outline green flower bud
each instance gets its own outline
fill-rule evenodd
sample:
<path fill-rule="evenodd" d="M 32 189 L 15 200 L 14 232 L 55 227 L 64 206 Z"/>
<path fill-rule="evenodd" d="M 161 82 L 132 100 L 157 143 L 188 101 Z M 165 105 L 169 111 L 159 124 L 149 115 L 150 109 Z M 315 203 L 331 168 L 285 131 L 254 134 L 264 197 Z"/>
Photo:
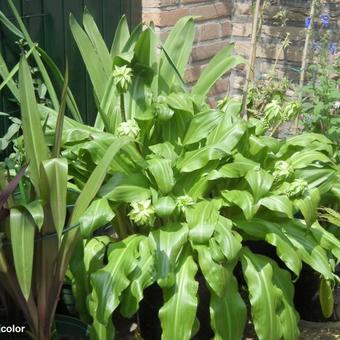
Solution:
<path fill-rule="evenodd" d="M 289 198 L 295 198 L 301 196 L 306 192 L 308 188 L 308 184 L 305 180 L 301 179 L 297 179 L 290 183 L 290 184 L 286 192 Z"/>
<path fill-rule="evenodd" d="M 120 93 L 126 93 L 128 89 L 132 82 L 132 69 L 125 65 L 123 66 L 115 66 L 112 74 L 114 79 L 114 82 L 117 88 Z"/>
<path fill-rule="evenodd" d="M 130 137 L 136 139 L 140 131 L 140 129 L 137 123 L 134 119 L 130 119 L 125 122 L 120 123 L 117 129 L 117 132 L 119 136 L 125 136 Z"/>
<path fill-rule="evenodd" d="M 155 219 L 155 211 L 152 205 L 151 204 L 151 200 L 145 200 L 137 202 L 132 202 L 131 205 L 132 209 L 129 213 L 128 215 L 133 222 L 140 226 L 152 225 L 154 223 Z"/>
<path fill-rule="evenodd" d="M 183 211 L 186 207 L 191 206 L 195 203 L 193 199 L 189 196 L 188 195 L 185 195 L 177 197 L 176 202 L 179 209 Z"/>

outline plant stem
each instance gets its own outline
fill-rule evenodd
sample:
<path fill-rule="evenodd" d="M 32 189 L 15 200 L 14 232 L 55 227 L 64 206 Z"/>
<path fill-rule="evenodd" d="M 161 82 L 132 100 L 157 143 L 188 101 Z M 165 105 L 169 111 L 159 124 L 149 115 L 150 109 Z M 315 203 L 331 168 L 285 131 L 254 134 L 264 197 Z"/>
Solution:
<path fill-rule="evenodd" d="M 303 52 L 302 59 L 300 75 L 299 83 L 300 93 L 300 102 L 302 99 L 302 89 L 304 84 L 305 78 L 306 69 L 308 62 L 308 53 L 310 41 L 315 13 L 316 6 L 317 0 L 313 0 L 311 6 L 310 17 L 311 19 L 309 27 L 306 28 L 306 38 Z M 293 129 L 295 135 L 298 131 L 298 123 L 300 118 L 299 114 L 295 119 L 294 130 Z"/>
<path fill-rule="evenodd" d="M 244 92 L 243 97 L 241 109 L 241 115 L 247 117 L 246 107 L 247 103 L 248 92 L 249 88 L 249 84 L 253 81 L 255 72 L 256 51 L 257 43 L 257 39 L 259 22 L 260 8 L 261 0 L 256 0 L 255 11 L 254 11 L 252 28 L 251 49 L 247 71 L 246 80 L 244 88 Z"/>
<path fill-rule="evenodd" d="M 121 93 L 120 96 L 120 103 L 121 113 L 121 117 L 123 122 L 127 120 L 125 108 L 124 93 Z"/>

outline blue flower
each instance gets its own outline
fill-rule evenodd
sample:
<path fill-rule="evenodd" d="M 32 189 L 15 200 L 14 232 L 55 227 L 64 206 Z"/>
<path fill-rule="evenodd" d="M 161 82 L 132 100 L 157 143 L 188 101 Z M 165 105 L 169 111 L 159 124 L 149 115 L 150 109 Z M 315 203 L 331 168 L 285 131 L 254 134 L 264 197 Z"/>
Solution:
<path fill-rule="evenodd" d="M 329 43 L 328 47 L 329 51 L 330 54 L 334 55 L 337 51 L 337 44 L 333 42 L 334 43 Z"/>
<path fill-rule="evenodd" d="M 311 22 L 312 20 L 310 16 L 306 18 L 305 21 L 305 28 L 310 29 L 311 27 Z"/>
<path fill-rule="evenodd" d="M 328 28 L 329 26 L 329 16 L 326 14 L 322 14 L 321 13 L 320 18 L 323 28 Z"/>

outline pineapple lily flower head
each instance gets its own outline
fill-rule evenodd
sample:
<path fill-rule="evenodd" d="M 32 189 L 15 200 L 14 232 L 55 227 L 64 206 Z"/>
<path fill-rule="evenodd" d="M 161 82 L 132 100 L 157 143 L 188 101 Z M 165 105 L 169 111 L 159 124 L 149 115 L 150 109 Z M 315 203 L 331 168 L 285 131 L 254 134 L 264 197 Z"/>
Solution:
<path fill-rule="evenodd" d="M 274 170 L 273 174 L 275 182 L 279 182 L 283 181 L 287 179 L 293 174 L 294 170 L 290 164 L 285 161 L 280 160 L 275 163 Z"/>
<path fill-rule="evenodd" d="M 195 203 L 192 197 L 191 197 L 187 195 L 185 195 L 177 197 L 176 201 L 178 208 L 182 211 L 184 211 L 185 208 L 191 206 Z"/>
<path fill-rule="evenodd" d="M 134 119 L 129 119 L 125 122 L 120 123 L 117 129 L 118 136 L 124 137 L 123 136 L 129 137 L 135 139 L 138 137 L 140 130 L 140 129 L 137 123 Z"/>
<path fill-rule="evenodd" d="M 155 220 L 155 211 L 151 203 L 151 200 L 141 200 L 143 201 L 132 202 L 131 205 L 132 209 L 129 213 L 128 215 L 133 222 L 140 226 L 152 226 Z"/>
<path fill-rule="evenodd" d="M 112 77 L 113 75 L 115 85 L 120 93 L 126 93 L 128 89 L 132 82 L 132 69 L 130 68 L 126 65 L 122 66 L 115 66 L 113 72 Z"/>
<path fill-rule="evenodd" d="M 289 198 L 295 198 L 303 195 L 308 189 L 308 184 L 305 180 L 301 179 L 295 179 L 289 186 L 286 192 Z"/>

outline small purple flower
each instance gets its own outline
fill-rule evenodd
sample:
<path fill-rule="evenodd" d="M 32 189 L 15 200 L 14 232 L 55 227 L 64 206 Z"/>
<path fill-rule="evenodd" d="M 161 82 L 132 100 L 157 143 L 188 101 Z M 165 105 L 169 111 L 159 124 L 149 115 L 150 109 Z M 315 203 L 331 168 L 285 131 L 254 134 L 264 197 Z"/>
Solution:
<path fill-rule="evenodd" d="M 305 28 L 310 29 L 311 27 L 311 22 L 312 20 L 310 16 L 306 18 L 305 21 Z"/>
<path fill-rule="evenodd" d="M 329 43 L 328 47 L 329 51 L 330 54 L 334 55 L 337 51 L 337 44 L 333 42 L 334 43 Z"/>
<path fill-rule="evenodd" d="M 329 16 L 326 14 L 322 14 L 321 13 L 320 18 L 323 28 L 328 28 L 329 26 Z"/>

